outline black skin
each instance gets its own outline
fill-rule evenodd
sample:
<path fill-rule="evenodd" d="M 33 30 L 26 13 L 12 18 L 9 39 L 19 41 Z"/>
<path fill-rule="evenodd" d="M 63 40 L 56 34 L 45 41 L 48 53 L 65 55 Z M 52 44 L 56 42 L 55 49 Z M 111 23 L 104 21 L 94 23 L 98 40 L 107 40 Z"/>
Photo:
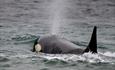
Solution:
<path fill-rule="evenodd" d="M 97 53 L 97 37 L 96 30 L 97 32 L 97 27 L 95 26 L 93 30 L 93 32 L 91 38 L 91 39 L 88 46 L 87 45 L 86 49 L 81 48 L 75 44 L 65 39 L 59 37 L 55 35 L 52 35 L 40 37 L 40 40 L 39 38 L 35 40 L 37 41 L 34 42 L 33 50 L 31 51 L 35 52 L 36 50 L 35 51 L 35 46 L 36 44 L 40 44 L 42 48 L 40 52 L 44 53 L 53 54 L 82 54 L 86 52 L 90 52 L 89 51 L 93 53 Z"/>

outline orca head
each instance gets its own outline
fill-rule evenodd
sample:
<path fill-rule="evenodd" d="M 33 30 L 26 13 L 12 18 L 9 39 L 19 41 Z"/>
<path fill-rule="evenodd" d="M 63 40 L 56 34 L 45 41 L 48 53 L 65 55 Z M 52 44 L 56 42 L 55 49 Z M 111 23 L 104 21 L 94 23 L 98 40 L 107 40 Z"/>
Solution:
<path fill-rule="evenodd" d="M 44 45 L 45 46 L 49 44 L 47 43 L 46 42 L 53 40 L 55 40 L 59 37 L 55 35 L 44 35 L 46 36 L 37 37 L 39 38 L 35 39 L 33 47 L 32 52 L 43 52 Z M 49 49 L 50 49 L 50 48 L 49 47 Z"/>
<path fill-rule="evenodd" d="M 97 53 L 97 27 L 95 25 L 93 31 L 91 38 L 91 39 L 86 49 L 85 49 L 83 53 L 89 52 L 96 53 Z"/>
<path fill-rule="evenodd" d="M 37 38 L 34 43 L 33 47 L 32 52 L 40 52 L 42 50 L 42 46 L 38 43 L 39 38 Z"/>

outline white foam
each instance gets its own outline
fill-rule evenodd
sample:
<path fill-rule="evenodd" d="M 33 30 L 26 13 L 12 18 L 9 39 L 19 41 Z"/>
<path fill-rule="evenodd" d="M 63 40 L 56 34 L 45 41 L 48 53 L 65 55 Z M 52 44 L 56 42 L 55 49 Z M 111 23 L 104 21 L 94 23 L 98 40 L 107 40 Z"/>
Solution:
<path fill-rule="evenodd" d="M 56 59 L 61 60 L 68 62 L 82 61 L 93 63 L 99 63 L 97 62 L 108 63 L 114 63 L 115 62 L 115 58 L 112 58 L 115 53 L 109 53 L 111 55 L 113 55 L 109 57 L 105 57 L 109 54 L 108 53 L 109 52 L 106 52 L 102 54 L 103 53 L 99 54 L 101 53 L 97 54 L 93 54 L 89 52 L 90 53 L 86 53 L 82 55 L 66 54 L 50 54 L 44 55 L 40 55 L 38 56 L 44 58 L 48 60 L 52 60 Z"/>
<path fill-rule="evenodd" d="M 102 53 L 103 52 L 98 52 L 98 54 L 93 54 L 89 52 L 90 53 L 85 53 L 82 55 L 68 54 L 46 54 L 42 53 L 36 54 L 24 54 L 10 55 L 6 55 L 2 53 L 1 52 L 0 57 L 8 57 L 10 59 L 15 58 L 19 58 L 23 59 L 27 58 L 31 57 L 30 58 L 34 59 L 35 56 L 35 58 L 39 58 L 43 59 L 44 58 L 48 60 L 56 60 L 54 59 L 59 60 L 60 60 L 68 62 L 75 62 L 80 61 L 94 63 L 99 63 L 100 62 L 105 63 L 109 63 L 114 64 L 115 62 L 115 52 L 110 52 L 109 51 Z"/>
<path fill-rule="evenodd" d="M 103 55 L 110 57 L 115 57 L 115 52 L 108 52 L 110 51 L 103 53 Z"/>

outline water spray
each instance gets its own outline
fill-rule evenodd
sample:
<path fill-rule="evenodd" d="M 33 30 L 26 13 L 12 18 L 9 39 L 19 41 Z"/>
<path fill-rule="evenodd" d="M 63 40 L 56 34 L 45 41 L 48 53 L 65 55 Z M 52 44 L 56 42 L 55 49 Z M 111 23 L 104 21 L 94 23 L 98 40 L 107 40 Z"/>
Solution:
<path fill-rule="evenodd" d="M 50 30 L 50 34 L 57 35 L 58 34 L 59 36 L 61 24 L 63 23 L 62 19 L 63 17 L 64 5 L 64 1 L 62 0 L 54 0 L 51 5 L 49 11 L 50 9 L 50 16 L 51 14 L 50 18 L 50 22 L 51 26 Z"/>

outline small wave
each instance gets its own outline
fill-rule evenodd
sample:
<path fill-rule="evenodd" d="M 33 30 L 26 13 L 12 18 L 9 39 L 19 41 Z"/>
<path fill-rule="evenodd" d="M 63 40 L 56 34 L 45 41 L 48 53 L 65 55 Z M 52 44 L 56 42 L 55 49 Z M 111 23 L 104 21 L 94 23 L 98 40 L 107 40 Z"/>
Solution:
<path fill-rule="evenodd" d="M 25 35 L 17 35 L 11 39 L 14 40 L 19 41 L 26 40 L 34 38 L 36 38 L 36 36 L 28 34 L 23 34 Z"/>
<path fill-rule="evenodd" d="M 5 56 L 7 55 L 1 54 L 0 55 L 0 62 L 6 62 L 10 60 Z"/>
<path fill-rule="evenodd" d="M 33 41 L 34 40 L 39 37 L 38 35 L 38 37 L 34 35 L 26 34 L 22 35 L 18 35 L 12 38 L 13 41 L 14 39 L 15 43 L 16 44 L 25 43 L 29 43 Z"/>
<path fill-rule="evenodd" d="M 1 24 L 0 27 L 3 27 Z"/>

